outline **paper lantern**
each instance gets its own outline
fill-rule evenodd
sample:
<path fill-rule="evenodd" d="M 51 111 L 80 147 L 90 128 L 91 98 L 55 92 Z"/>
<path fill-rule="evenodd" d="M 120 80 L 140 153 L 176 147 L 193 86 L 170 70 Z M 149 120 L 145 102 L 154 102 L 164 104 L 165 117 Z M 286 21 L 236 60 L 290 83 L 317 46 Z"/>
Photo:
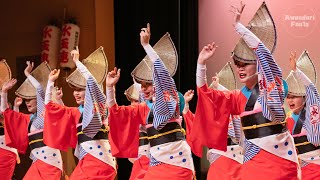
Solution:
<path fill-rule="evenodd" d="M 60 43 L 60 54 L 59 52 L 60 67 L 63 69 L 72 69 L 75 67 L 75 63 L 72 60 L 72 58 L 70 52 L 75 49 L 76 45 L 77 47 L 79 43 L 80 29 L 76 24 L 69 23 L 62 25 L 62 31 Z"/>
<path fill-rule="evenodd" d="M 42 44 L 41 51 L 42 49 L 41 56 L 41 60 L 42 62 L 46 61 L 52 69 L 55 69 L 57 67 L 59 56 L 59 50 L 60 36 L 61 32 L 59 28 L 55 26 L 51 25 L 50 25 L 43 27 L 43 35 Z"/>

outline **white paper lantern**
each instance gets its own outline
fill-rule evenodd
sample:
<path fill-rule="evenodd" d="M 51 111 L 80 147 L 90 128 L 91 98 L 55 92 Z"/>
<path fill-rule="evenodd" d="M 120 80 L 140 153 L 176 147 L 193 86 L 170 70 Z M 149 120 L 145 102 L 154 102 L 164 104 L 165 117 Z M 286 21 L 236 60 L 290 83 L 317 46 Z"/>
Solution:
<path fill-rule="evenodd" d="M 60 36 L 61 32 L 59 28 L 55 26 L 51 25 L 49 25 L 44 27 L 43 32 L 42 46 L 41 49 L 42 50 L 41 55 L 41 60 L 42 62 L 46 61 L 52 69 L 55 69 L 57 67 L 59 56 L 59 50 Z"/>
<path fill-rule="evenodd" d="M 75 49 L 75 47 L 79 45 L 80 30 L 79 26 L 76 25 L 71 23 L 67 23 L 69 24 L 64 24 L 62 28 L 62 33 L 60 43 L 60 51 L 59 55 L 60 67 L 63 69 L 73 69 L 75 66 L 74 61 L 73 63 L 72 58 L 70 52 Z"/>

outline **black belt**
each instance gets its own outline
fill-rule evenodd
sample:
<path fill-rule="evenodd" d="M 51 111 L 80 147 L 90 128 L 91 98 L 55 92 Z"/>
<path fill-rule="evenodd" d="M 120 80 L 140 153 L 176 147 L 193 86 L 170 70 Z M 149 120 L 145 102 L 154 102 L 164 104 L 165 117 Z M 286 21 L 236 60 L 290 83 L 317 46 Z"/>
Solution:
<path fill-rule="evenodd" d="M 0 127 L 0 135 L 4 135 L 4 128 L 1 124 Z"/>
<path fill-rule="evenodd" d="M 319 149 L 320 149 L 320 146 L 317 147 L 312 144 L 308 141 L 307 136 L 303 136 L 299 137 L 294 137 L 294 140 L 295 144 L 298 154 L 302 154 L 305 153 Z"/>
<path fill-rule="evenodd" d="M 30 148 L 31 148 L 31 152 L 34 149 L 46 146 L 43 142 L 43 132 L 41 132 L 28 136 Z"/>
<path fill-rule="evenodd" d="M 82 131 L 82 126 L 80 126 L 77 128 L 78 134 L 77 132 L 78 138 L 78 144 L 80 144 L 87 141 L 96 140 L 106 139 L 107 141 L 108 137 L 108 132 L 104 126 L 101 128 L 93 138 L 91 138 L 85 135 Z"/>
<path fill-rule="evenodd" d="M 161 130 L 157 131 L 153 126 L 149 128 L 147 128 L 147 133 L 149 138 L 150 144 L 151 147 L 166 143 L 171 142 L 179 141 L 180 140 L 184 140 L 184 133 L 181 131 L 183 131 L 181 127 L 178 123 L 174 122 L 170 123 L 167 123 Z M 168 134 L 162 135 L 163 134 L 170 131 L 177 131 Z M 157 135 L 159 135 L 159 137 L 155 138 L 151 138 Z"/>
<path fill-rule="evenodd" d="M 149 144 L 148 136 L 147 133 L 143 132 L 140 132 L 139 135 L 139 146 L 141 146 Z"/>
<path fill-rule="evenodd" d="M 246 139 L 249 139 L 260 138 L 276 134 L 279 134 L 286 131 L 287 130 L 286 125 L 285 123 L 281 124 L 269 124 L 272 122 L 262 116 L 262 112 L 258 113 L 242 117 L 241 120 L 242 126 L 244 133 Z M 259 127 L 260 125 L 264 125 L 262 124 L 268 124 L 270 125 L 262 126 L 264 127 Z M 251 129 L 246 129 L 246 128 L 250 128 Z"/>

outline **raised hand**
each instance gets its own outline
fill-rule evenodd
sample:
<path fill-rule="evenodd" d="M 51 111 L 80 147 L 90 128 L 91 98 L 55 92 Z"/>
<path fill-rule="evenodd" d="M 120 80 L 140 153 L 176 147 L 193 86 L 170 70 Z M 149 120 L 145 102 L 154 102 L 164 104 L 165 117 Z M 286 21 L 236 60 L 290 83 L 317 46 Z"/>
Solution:
<path fill-rule="evenodd" d="M 184 95 L 185 103 L 189 103 L 192 99 L 194 95 L 194 90 L 188 90 Z"/>
<path fill-rule="evenodd" d="M 11 79 L 5 83 L 4 83 L 2 87 L 2 91 L 3 93 L 7 93 L 9 89 L 10 90 L 17 82 L 17 80 L 13 78 L 14 79 Z"/>
<path fill-rule="evenodd" d="M 245 7 L 245 3 L 244 5 L 242 1 L 240 3 L 240 8 L 234 7 L 236 6 L 231 5 L 231 9 L 230 11 L 234 13 L 234 24 L 238 23 L 240 21 L 241 15 Z"/>
<path fill-rule="evenodd" d="M 60 73 L 60 69 L 56 70 L 58 69 L 55 69 L 51 71 L 48 78 L 49 78 L 49 80 L 53 82 L 57 79 L 58 79 Z"/>
<path fill-rule="evenodd" d="M 296 71 L 296 51 L 290 53 L 290 59 L 289 57 L 290 62 L 290 66 L 291 70 Z"/>
<path fill-rule="evenodd" d="M 106 86 L 109 87 L 113 87 L 118 81 L 120 77 L 120 69 L 117 69 L 115 66 L 114 70 L 110 71 L 107 75 L 106 80 Z"/>
<path fill-rule="evenodd" d="M 148 45 L 150 40 L 151 34 L 150 28 L 150 24 L 148 23 L 147 22 L 147 26 L 146 28 L 142 28 L 140 34 L 140 41 L 142 46 Z"/>
<path fill-rule="evenodd" d="M 219 85 L 219 76 L 218 78 L 217 73 L 215 77 L 214 75 L 212 78 L 212 84 L 214 89 L 217 89 Z"/>
<path fill-rule="evenodd" d="M 19 97 L 16 97 L 14 101 L 14 106 L 16 107 L 20 107 L 21 103 L 22 105 L 23 99 Z"/>
<path fill-rule="evenodd" d="M 34 62 L 26 61 L 27 66 L 24 71 L 24 73 L 26 76 L 30 75 L 31 72 L 34 66 Z"/>
<path fill-rule="evenodd" d="M 61 100 L 63 96 L 63 94 L 62 87 L 58 88 L 56 90 L 56 100 Z"/>
<path fill-rule="evenodd" d="M 78 60 L 79 62 L 79 58 L 80 56 L 78 46 L 76 46 L 76 49 L 71 51 L 70 53 L 71 53 L 72 58 L 75 64 Z"/>
<path fill-rule="evenodd" d="M 216 50 L 218 46 L 214 43 L 216 42 L 212 42 L 211 44 L 207 44 L 206 47 L 205 45 L 199 54 L 198 59 L 198 63 L 201 64 L 206 64 L 206 61 L 211 57 L 212 57 Z"/>

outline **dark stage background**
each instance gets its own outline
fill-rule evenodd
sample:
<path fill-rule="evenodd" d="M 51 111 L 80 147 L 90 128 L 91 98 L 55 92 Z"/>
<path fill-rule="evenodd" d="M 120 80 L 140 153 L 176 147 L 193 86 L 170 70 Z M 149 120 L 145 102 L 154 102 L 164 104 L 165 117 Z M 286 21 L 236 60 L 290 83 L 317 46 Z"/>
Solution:
<path fill-rule="evenodd" d="M 176 73 L 174 77 L 178 90 L 183 93 L 190 89 L 195 89 L 195 75 L 198 52 L 198 0 L 163 0 L 159 1 L 141 0 L 114 0 L 115 42 L 115 61 L 116 67 L 121 68 L 121 76 L 116 88 L 116 93 L 118 104 L 123 105 L 129 104 L 123 93 L 133 82 L 130 73 L 146 54 L 140 43 L 140 39 L 139 34 L 142 27 L 146 27 L 148 21 L 151 25 L 151 38 L 150 43 L 152 46 L 167 32 L 169 32 L 177 49 L 179 57 L 179 65 Z M 126 159 L 119 159 L 118 179 L 129 179 L 132 164 Z M 196 166 L 197 179 L 200 179 L 200 159 L 194 156 L 195 168 Z M 190 103 L 190 109 L 194 112 L 196 99 Z"/>

